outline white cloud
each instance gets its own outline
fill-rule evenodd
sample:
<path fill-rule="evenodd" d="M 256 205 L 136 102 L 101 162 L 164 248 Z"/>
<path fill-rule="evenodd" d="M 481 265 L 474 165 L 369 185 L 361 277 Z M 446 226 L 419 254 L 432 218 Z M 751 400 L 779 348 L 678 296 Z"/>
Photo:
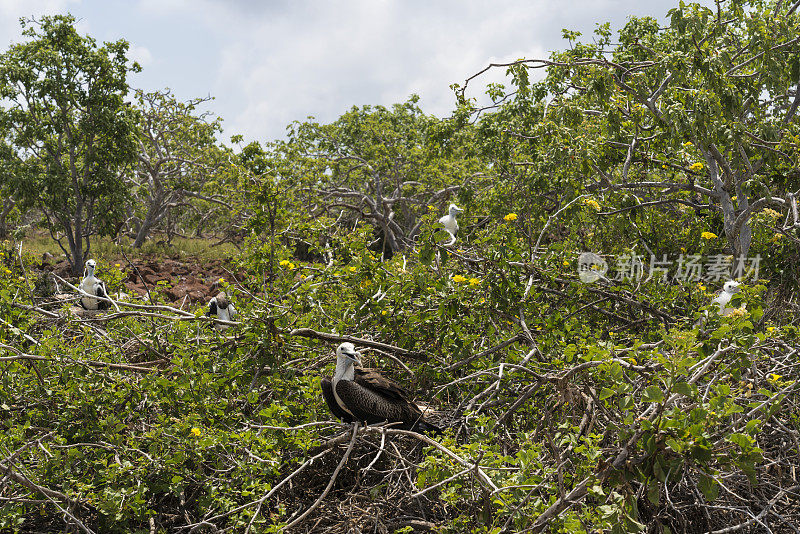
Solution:
<path fill-rule="evenodd" d="M 630 13 L 662 17 L 678 0 L 576 0 L 568 9 L 550 0 L 442 0 L 435 2 L 423 0 L 143 0 L 110 4 L 105 0 L 0 0 L 1 36 L 9 17 L 73 9 L 84 31 L 89 30 L 99 41 L 123 37 L 131 43 L 130 56 L 144 66 L 143 72 L 131 78 L 131 84 L 149 90 L 171 87 L 180 100 L 211 94 L 216 99 L 206 106 L 225 120 L 226 135 L 243 134 L 249 141 L 284 137 L 286 124 L 313 115 L 322 122 L 332 121 L 353 105 L 375 104 L 390 105 L 404 100 L 412 93 L 420 94 L 423 111 L 441 116 L 449 114 L 456 101 L 449 85 L 462 82 L 492 62 L 503 63 L 522 57 L 546 57 L 550 50 L 562 48 L 561 27 L 580 30 L 588 40 L 597 22 L 611 21 L 613 29 L 620 29 Z M 497 68 L 470 82 L 469 96 L 485 101 L 483 89 L 488 82 L 503 81 L 505 69 Z"/>
<path fill-rule="evenodd" d="M 19 23 L 20 18 L 29 18 L 34 15 L 38 17 L 42 15 L 52 15 L 68 11 L 70 7 L 77 4 L 81 0 L 0 0 L 0 47 L 4 48 L 14 42 L 19 42 L 21 38 L 21 27 Z"/>
<path fill-rule="evenodd" d="M 132 61 L 136 62 L 142 67 L 144 68 L 153 63 L 153 57 L 149 49 L 145 47 L 141 46 L 131 46 L 128 53 L 128 58 Z"/>
<path fill-rule="evenodd" d="M 215 95 L 238 93 L 245 104 L 239 113 L 226 118 L 228 128 L 249 133 L 257 132 L 257 138 L 281 136 L 287 122 L 313 115 L 323 121 L 331 121 L 352 105 L 375 104 L 387 105 L 405 100 L 412 93 L 420 94 L 424 111 L 442 116 L 451 112 L 455 99 L 449 87 L 481 69 L 492 61 L 504 61 L 544 54 L 544 48 L 519 37 L 535 24 L 536 13 L 546 9 L 547 2 L 528 3 L 524 10 L 490 12 L 457 3 L 412 4 L 388 2 L 342 2 L 319 4 L 312 10 L 301 7 L 278 15 L 228 23 L 232 28 L 244 25 L 249 28 L 222 50 Z M 502 73 L 494 73 L 485 79 L 502 78 Z M 227 17 L 236 18 L 236 13 L 227 12 Z"/>

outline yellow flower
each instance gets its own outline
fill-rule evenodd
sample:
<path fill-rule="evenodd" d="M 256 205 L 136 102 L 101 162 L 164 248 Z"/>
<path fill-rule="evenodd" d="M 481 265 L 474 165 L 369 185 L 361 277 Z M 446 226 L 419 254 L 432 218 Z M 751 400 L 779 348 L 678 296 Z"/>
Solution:
<path fill-rule="evenodd" d="M 565 260 L 563 262 L 563 266 L 566 267 L 568 267 L 570 265 L 569 261 Z"/>
<path fill-rule="evenodd" d="M 708 240 L 717 238 L 719 236 L 711 232 L 705 231 L 701 233 L 701 238 L 706 239 Z"/>
<path fill-rule="evenodd" d="M 510 213 L 506 215 L 502 218 L 506 221 L 509 222 L 516 220 L 518 217 L 519 216 L 515 213 Z"/>
<path fill-rule="evenodd" d="M 589 198 L 588 199 L 584 199 L 583 198 L 582 203 L 587 206 L 590 207 L 596 211 L 600 211 L 601 209 L 600 205 L 599 204 L 596 200 Z"/>
<path fill-rule="evenodd" d="M 746 310 L 744 306 L 732 310 L 729 315 L 732 317 L 741 317 L 745 315 L 746 314 Z"/>
<path fill-rule="evenodd" d="M 220 277 L 218 281 L 220 283 L 221 283 L 225 282 L 225 278 L 221 277 Z"/>
<path fill-rule="evenodd" d="M 7 269 L 5 269 L 5 273 L 7 274 L 11 274 L 12 272 L 11 270 Z"/>
<path fill-rule="evenodd" d="M 782 375 L 778 375 L 778 374 L 777 374 L 774 373 L 770 374 L 770 380 L 774 382 L 778 381 L 781 377 L 782 379 Z"/>
<path fill-rule="evenodd" d="M 363 287 L 367 287 L 372 284 L 370 280 L 364 280 L 361 285 Z"/>
<path fill-rule="evenodd" d="M 663 169 L 667 169 L 669 167 L 665 164 L 663 164 L 662 167 Z"/>
<path fill-rule="evenodd" d="M 350 272 L 356 272 L 357 270 L 357 268 L 353 266 L 352 266 L 350 267 L 349 268 Z"/>
<path fill-rule="evenodd" d="M 689 147 L 693 146 L 693 143 L 690 141 L 688 141 L 683 144 L 684 147 Z"/>
<path fill-rule="evenodd" d="M 431 212 L 435 211 L 436 208 L 432 205 L 428 205 L 428 210 Z"/>
<path fill-rule="evenodd" d="M 704 284 L 700 283 L 698 283 L 697 286 L 699 290 L 704 291 L 706 290 L 706 286 Z"/>
<path fill-rule="evenodd" d="M 387 315 L 388 313 L 388 311 L 386 310 L 382 310 L 381 313 L 381 315 Z"/>
<path fill-rule="evenodd" d="M 780 217 L 780 213 L 770 208 L 767 208 L 763 210 L 764 214 L 769 217 L 774 218 L 776 219 Z"/>
<path fill-rule="evenodd" d="M 681 251 L 682 253 L 686 253 L 687 251 L 688 250 L 684 247 L 681 247 Z"/>
<path fill-rule="evenodd" d="M 453 281 L 457 283 L 462 283 L 467 281 L 467 279 L 463 276 L 459 274 L 454 276 L 453 277 Z"/>
<path fill-rule="evenodd" d="M 770 326 L 766 328 L 767 332 L 771 332 L 775 330 L 775 327 L 774 326 Z"/>
<path fill-rule="evenodd" d="M 475 278 L 470 278 L 469 281 L 470 286 L 476 286 L 480 285 L 481 281 L 479 279 Z"/>
<path fill-rule="evenodd" d="M 193 427 L 190 432 L 195 437 L 199 437 L 201 434 L 201 430 L 197 427 Z"/>
<path fill-rule="evenodd" d="M 485 298 L 481 298 L 479 302 L 481 304 L 485 303 Z"/>
<path fill-rule="evenodd" d="M 702 170 L 704 166 L 703 164 L 699 162 L 695 162 L 688 168 L 693 171 L 698 171 Z"/>
<path fill-rule="evenodd" d="M 775 242 L 784 238 L 783 234 L 775 233 L 772 239 L 773 242 Z"/>
<path fill-rule="evenodd" d="M 118 263 L 116 263 L 115 266 L 116 267 L 118 268 L 122 266 Z"/>

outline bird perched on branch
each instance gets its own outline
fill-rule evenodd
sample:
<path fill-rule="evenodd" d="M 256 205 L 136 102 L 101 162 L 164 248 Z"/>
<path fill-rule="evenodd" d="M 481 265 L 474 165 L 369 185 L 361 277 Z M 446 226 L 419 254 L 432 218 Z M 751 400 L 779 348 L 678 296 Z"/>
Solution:
<path fill-rule="evenodd" d="M 212 298 L 209 302 L 208 309 L 206 316 L 211 317 L 215 317 L 222 320 L 228 321 L 232 321 L 237 312 L 236 311 L 234 306 L 229 300 L 225 292 L 220 292 L 217 296 Z M 221 331 L 227 329 L 230 325 L 215 323 L 214 325 L 217 330 Z"/>
<path fill-rule="evenodd" d="M 724 285 L 722 290 L 711 302 L 718 304 L 719 308 L 718 312 L 720 315 L 727 316 L 733 311 L 733 308 L 728 308 L 727 305 L 730 302 L 734 295 L 740 291 L 739 282 L 733 280 L 729 280 Z"/>
<path fill-rule="evenodd" d="M 718 304 L 718 309 L 717 313 L 722 316 L 727 316 L 731 314 L 735 308 L 731 308 L 727 307 L 734 295 L 740 291 L 740 283 L 734 280 L 729 280 L 723 285 L 723 289 L 712 299 L 711 304 Z M 704 325 L 708 319 L 708 311 L 706 310 L 702 316 L 693 325 L 697 327 Z"/>
<path fill-rule="evenodd" d="M 444 246 L 450 246 L 454 244 L 456 240 L 456 234 L 459 228 L 456 218 L 457 215 L 463 212 L 463 210 L 459 208 L 454 204 L 450 204 L 448 214 L 440 218 L 439 221 L 444 227 L 445 231 L 449 233 L 452 239 Z"/>
<path fill-rule="evenodd" d="M 89 295 L 99 297 L 108 298 L 104 282 L 95 276 L 96 262 L 92 259 L 88 259 L 85 264 L 84 276 L 78 287 L 83 292 Z M 85 310 L 105 310 L 109 308 L 110 304 L 108 301 L 82 295 L 78 302 Z"/>
<path fill-rule="evenodd" d="M 404 388 L 380 375 L 376 370 L 361 368 L 361 356 L 352 343 L 344 342 L 336 349 L 337 363 L 333 377 L 326 377 L 321 380 L 323 396 L 330 410 L 336 417 L 345 422 L 363 421 L 370 425 L 387 421 L 403 423 L 400 428 L 421 432 L 442 433 L 441 429 L 423 419 L 423 414 L 419 407 L 409 400 L 409 394 Z"/>

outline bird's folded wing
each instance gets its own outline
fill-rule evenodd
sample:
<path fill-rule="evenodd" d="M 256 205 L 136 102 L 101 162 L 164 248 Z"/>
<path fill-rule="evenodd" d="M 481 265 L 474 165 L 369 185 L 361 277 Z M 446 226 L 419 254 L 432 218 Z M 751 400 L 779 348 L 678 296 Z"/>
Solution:
<path fill-rule="evenodd" d="M 380 373 L 373 369 L 356 367 L 355 372 L 354 381 L 368 389 L 373 391 L 384 397 L 394 400 L 403 401 L 408 401 L 410 396 L 407 390 L 390 380 L 383 377 Z"/>
<path fill-rule="evenodd" d="M 366 421 L 369 425 L 385 421 L 396 422 L 411 422 L 420 416 L 418 408 L 413 404 L 404 399 L 388 398 L 353 381 L 341 380 L 336 383 L 336 393 L 357 420 Z"/>

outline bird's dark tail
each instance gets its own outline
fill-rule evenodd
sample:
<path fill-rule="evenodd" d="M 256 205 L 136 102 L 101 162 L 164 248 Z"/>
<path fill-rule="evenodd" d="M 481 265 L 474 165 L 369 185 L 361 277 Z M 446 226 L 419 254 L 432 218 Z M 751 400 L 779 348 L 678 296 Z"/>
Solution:
<path fill-rule="evenodd" d="M 443 429 L 426 421 L 422 420 L 417 420 L 419 421 L 415 422 L 411 429 L 412 431 L 439 436 L 443 434 Z"/>

